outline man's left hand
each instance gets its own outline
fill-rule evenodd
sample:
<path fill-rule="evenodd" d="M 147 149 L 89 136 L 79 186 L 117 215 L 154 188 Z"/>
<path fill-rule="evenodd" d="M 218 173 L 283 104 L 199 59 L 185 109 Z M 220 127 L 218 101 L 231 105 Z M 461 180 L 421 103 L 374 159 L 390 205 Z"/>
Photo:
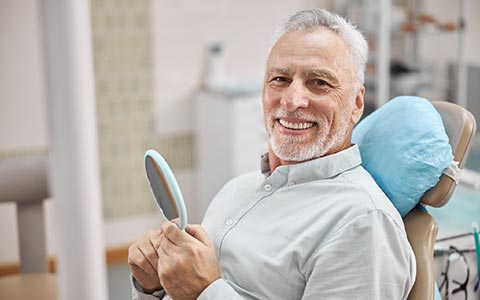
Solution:
<path fill-rule="evenodd" d="M 187 300 L 196 299 L 204 289 L 214 281 L 221 277 L 213 243 L 208 237 L 203 228 L 199 225 L 187 225 L 185 232 L 178 228 L 178 226 L 171 222 L 165 222 L 161 227 L 162 233 L 160 240 L 160 245 L 157 250 L 158 256 L 158 274 L 161 285 L 170 297 L 176 300 Z"/>

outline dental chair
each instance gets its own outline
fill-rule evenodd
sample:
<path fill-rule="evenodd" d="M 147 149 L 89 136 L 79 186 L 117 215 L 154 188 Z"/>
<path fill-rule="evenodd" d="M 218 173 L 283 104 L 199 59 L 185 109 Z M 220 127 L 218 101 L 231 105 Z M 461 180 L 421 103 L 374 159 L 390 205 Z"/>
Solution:
<path fill-rule="evenodd" d="M 416 257 L 417 271 L 417 275 L 415 283 L 409 295 L 409 300 L 434 300 L 434 263 L 433 258 L 434 248 L 434 244 L 438 229 L 438 226 L 433 217 L 420 207 L 416 207 L 404 217 L 404 221 L 408 239 L 412 247 Z M 473 115 L 465 109 L 455 104 L 441 101 L 433 101 L 432 103 L 441 116 L 443 122 L 451 145 L 454 156 L 454 161 L 459 162 L 459 169 L 463 168 L 465 162 L 469 152 L 472 139 L 476 131 L 476 124 Z M 456 186 L 455 181 L 446 175 L 442 175 L 438 183 L 424 194 L 421 200 L 420 205 L 425 206 L 440 207 L 445 205 L 450 199 Z"/>

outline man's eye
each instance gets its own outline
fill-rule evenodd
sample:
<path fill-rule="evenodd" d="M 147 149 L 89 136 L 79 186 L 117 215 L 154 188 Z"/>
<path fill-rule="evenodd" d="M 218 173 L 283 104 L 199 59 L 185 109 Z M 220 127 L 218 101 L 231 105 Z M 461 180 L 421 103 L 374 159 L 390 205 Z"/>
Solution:
<path fill-rule="evenodd" d="M 276 76 L 278 77 L 273 77 L 269 80 L 269 84 L 273 87 L 284 87 L 289 85 L 290 81 L 287 77 L 280 76 Z"/>
<path fill-rule="evenodd" d="M 283 77 L 275 77 L 271 80 L 274 82 L 286 82 L 288 81 L 287 78 Z"/>
<path fill-rule="evenodd" d="M 320 79 L 316 79 L 312 81 L 312 84 L 315 86 L 319 87 L 324 86 L 328 86 L 328 83 L 325 81 Z"/>

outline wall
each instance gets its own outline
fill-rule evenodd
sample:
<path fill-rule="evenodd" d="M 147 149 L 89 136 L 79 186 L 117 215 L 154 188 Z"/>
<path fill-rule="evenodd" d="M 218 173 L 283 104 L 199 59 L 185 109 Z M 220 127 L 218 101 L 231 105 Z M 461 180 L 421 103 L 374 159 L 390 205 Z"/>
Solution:
<path fill-rule="evenodd" d="M 47 142 L 46 111 L 45 106 L 45 91 L 43 83 L 43 70 L 41 44 L 39 28 L 39 17 L 37 13 L 37 1 L 31 0 L 27 1 L 1 0 L 0 5 L 0 131 L 0 159 L 20 149 L 25 152 L 36 153 L 41 152 L 45 153 Z"/>
<path fill-rule="evenodd" d="M 226 72 L 233 82 L 257 82 L 261 80 L 271 35 L 281 18 L 299 8 L 325 5 L 326 1 L 301 0 L 282 2 L 269 0 L 260 2 L 207 0 L 200 2 L 165 0 L 140 0 L 136 1 L 114 0 L 91 0 L 91 7 L 94 65 L 97 109 L 101 182 L 107 246 L 127 244 L 151 227 L 161 222 L 146 182 L 143 170 L 143 154 L 146 149 L 155 148 L 164 155 L 175 173 L 189 207 L 195 199 L 193 171 L 195 164 L 193 160 L 194 138 L 190 124 L 186 130 L 179 130 L 177 125 L 186 117 L 189 123 L 191 107 L 190 97 L 198 83 L 203 60 L 203 50 L 207 41 L 224 41 L 226 49 Z M 48 153 L 47 116 L 46 112 L 38 2 L 33 0 L 20 1 L 4 0 L 0 2 L 0 116 L 0 158 Z M 3 203 L 0 207 L 0 244 L 9 246 L 0 248 L 0 263 L 17 259 L 15 206 Z M 47 202 L 47 238 L 50 253 L 55 253 L 53 210 L 56 204 L 54 199 Z M 152 28 L 154 21 L 157 25 L 154 37 Z M 167 126 L 172 130 L 162 130 Z"/>
<path fill-rule="evenodd" d="M 93 46 L 99 140 L 100 166 L 105 219 L 112 219 L 141 214 L 149 214 L 155 209 L 143 173 L 143 152 L 149 148 L 158 149 L 166 158 L 176 174 L 180 177 L 180 184 L 188 196 L 192 193 L 193 148 L 194 142 L 191 125 L 191 96 L 198 84 L 203 61 L 204 47 L 208 41 L 223 41 L 226 49 L 225 69 L 232 82 L 260 82 L 272 33 L 284 16 L 302 7 L 323 5 L 326 1 L 289 1 L 285 3 L 275 1 L 227 1 L 211 0 L 200 2 L 163 0 L 151 1 L 91 0 Z M 33 153 L 47 153 L 48 143 L 41 45 L 37 1 L 20 1 L 2 1 L 1 35 L 0 40 L 1 49 L 0 60 L 2 67 L 0 85 L 0 157 L 16 156 Z"/>
<path fill-rule="evenodd" d="M 179 180 L 187 201 L 194 201 L 193 180 L 193 151 L 195 142 L 192 130 L 192 96 L 201 79 L 205 47 L 211 41 L 221 41 L 225 49 L 225 72 L 229 83 L 259 83 L 262 78 L 265 59 L 274 29 L 285 15 L 302 7 L 329 6 L 327 0 L 267 1 L 206 0 L 200 3 L 183 0 L 132 1 L 114 0 L 92 0 L 91 5 L 98 122 L 102 186 L 105 220 L 114 220 L 136 215 L 150 215 L 156 210 L 144 178 L 142 159 L 144 150 L 151 147 L 159 150 L 168 160 Z M 0 112 L 0 158 L 16 155 L 47 153 L 47 131 L 41 43 L 37 2 L 5 0 L 0 3 Z M 444 67 L 456 56 L 456 33 L 421 36 L 421 53 L 427 63 Z M 480 41 L 475 34 L 480 31 L 479 1 L 470 1 L 469 15 L 467 21 L 469 62 L 480 65 Z M 444 0 L 424 1 L 424 10 L 443 20 L 455 20 L 458 15 L 458 2 Z M 447 75 L 441 69 L 438 77 Z"/>
<path fill-rule="evenodd" d="M 273 30 L 285 15 L 301 7 L 325 6 L 328 1 L 301 1 L 273 2 L 207 0 L 199 3 L 183 0 L 179 1 L 167 0 L 148 1 L 92 0 L 92 21 L 101 170 L 105 219 L 116 219 L 138 214 L 149 214 L 155 209 L 145 182 L 141 160 L 145 149 L 152 147 L 163 153 L 180 179 L 182 188 L 190 196 L 193 192 L 193 156 L 194 138 L 192 132 L 192 95 L 199 83 L 203 64 L 205 47 L 208 42 L 221 41 L 225 48 L 225 66 L 227 82 L 259 83 L 262 78 L 264 63 Z M 47 152 L 47 131 L 41 43 L 36 0 L 22 1 L 5 0 L 0 3 L 0 105 L 0 158 L 15 155 Z M 421 35 L 421 54 L 427 63 L 440 66 L 438 77 L 446 77 L 446 65 L 456 59 L 456 33 L 430 35 Z M 474 35 L 480 31 L 480 2 L 471 0 L 467 21 L 469 62 L 480 65 L 480 40 Z M 424 1 L 424 10 L 442 20 L 455 20 L 458 15 L 458 1 Z"/>
<path fill-rule="evenodd" d="M 194 2 L 186 0 L 159 0 L 154 2 L 153 18 L 154 30 L 153 29 L 155 91 L 156 107 L 155 128 L 160 135 L 192 131 L 192 95 L 201 83 L 206 60 L 206 48 L 211 43 L 220 43 L 222 47 L 223 79 L 227 85 L 261 85 L 267 54 L 272 41 L 272 36 L 277 26 L 285 16 L 310 4 L 303 1 L 258 1 L 208 0 L 200 2 Z"/>

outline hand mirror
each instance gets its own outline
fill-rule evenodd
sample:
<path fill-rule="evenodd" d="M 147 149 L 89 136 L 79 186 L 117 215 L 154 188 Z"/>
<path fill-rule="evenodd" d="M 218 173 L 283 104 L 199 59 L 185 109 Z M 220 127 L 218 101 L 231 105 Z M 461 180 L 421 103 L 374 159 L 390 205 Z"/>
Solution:
<path fill-rule="evenodd" d="M 173 173 L 164 158 L 155 150 L 147 150 L 144 159 L 147 179 L 150 185 L 150 188 L 158 207 L 168 220 L 179 218 L 179 227 L 183 230 L 185 229 L 187 222 L 187 214 L 182 194 Z"/>

